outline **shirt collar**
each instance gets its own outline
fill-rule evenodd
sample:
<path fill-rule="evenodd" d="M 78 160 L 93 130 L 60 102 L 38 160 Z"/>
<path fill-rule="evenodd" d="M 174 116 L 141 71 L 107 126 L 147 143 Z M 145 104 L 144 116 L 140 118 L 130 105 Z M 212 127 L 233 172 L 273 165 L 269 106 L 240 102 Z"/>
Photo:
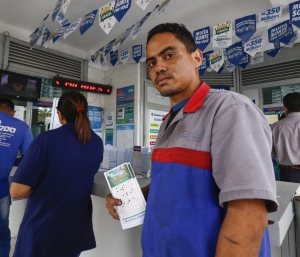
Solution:
<path fill-rule="evenodd" d="M 207 95 L 211 88 L 204 82 L 201 82 L 200 86 L 197 89 L 190 98 L 186 99 L 178 104 L 172 107 L 168 113 L 163 117 L 163 120 L 165 120 L 172 111 L 175 111 L 184 106 L 184 107 L 183 111 L 186 113 L 191 113 L 195 112 L 200 109 L 203 105 L 205 99 Z M 175 107 L 176 108 L 179 104 L 180 106 L 180 107 L 174 110 L 173 108 Z"/>

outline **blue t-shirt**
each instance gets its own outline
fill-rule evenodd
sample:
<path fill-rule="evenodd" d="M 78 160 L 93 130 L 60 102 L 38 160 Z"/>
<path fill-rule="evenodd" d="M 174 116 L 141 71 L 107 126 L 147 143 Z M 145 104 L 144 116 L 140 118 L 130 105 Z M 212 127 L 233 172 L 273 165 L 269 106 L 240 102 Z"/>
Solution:
<path fill-rule="evenodd" d="M 84 144 L 80 143 L 74 129 L 74 123 L 67 123 L 59 128 L 41 133 L 34 141 L 29 148 L 15 174 L 12 180 L 14 182 L 30 186 L 34 188 L 32 195 L 28 199 L 24 217 L 19 230 L 18 238 L 15 249 L 14 257 L 31 257 L 35 256 L 52 257 L 73 257 L 83 251 L 96 247 L 92 224 L 92 204 L 90 195 L 92 191 L 94 176 L 97 172 L 103 159 L 103 144 L 101 138 L 92 131 L 91 139 Z"/>
<path fill-rule="evenodd" d="M 23 156 L 30 144 L 33 140 L 33 136 L 31 131 L 28 125 L 22 121 L 17 119 L 6 113 L 0 111 L 0 199 L 9 195 L 9 183 L 8 178 L 19 150 Z"/>

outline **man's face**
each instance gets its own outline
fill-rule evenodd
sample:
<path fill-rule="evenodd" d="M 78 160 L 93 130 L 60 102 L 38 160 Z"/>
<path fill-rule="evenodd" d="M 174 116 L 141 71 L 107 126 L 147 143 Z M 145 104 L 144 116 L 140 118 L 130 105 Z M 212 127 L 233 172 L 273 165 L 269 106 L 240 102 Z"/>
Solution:
<path fill-rule="evenodd" d="M 23 86 L 23 84 L 18 82 L 14 82 L 13 81 L 12 86 L 16 92 L 17 90 L 18 92 L 22 90 Z"/>
<path fill-rule="evenodd" d="M 155 88 L 159 91 L 162 96 L 169 96 L 172 103 L 172 99 L 178 97 L 184 99 L 190 96 L 191 85 L 196 83 L 198 87 L 200 81 L 198 73 L 198 67 L 201 63 L 202 59 L 202 53 L 198 50 L 193 53 L 189 54 L 184 44 L 180 41 L 171 33 L 159 33 L 152 37 L 147 45 L 146 58 L 147 56 L 146 64 L 149 69 L 150 77 Z"/>

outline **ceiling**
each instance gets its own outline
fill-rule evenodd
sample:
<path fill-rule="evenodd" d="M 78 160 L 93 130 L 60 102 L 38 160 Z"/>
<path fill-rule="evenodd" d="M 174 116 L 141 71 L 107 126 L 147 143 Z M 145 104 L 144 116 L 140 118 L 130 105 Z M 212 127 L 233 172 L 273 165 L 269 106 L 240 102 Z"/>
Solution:
<path fill-rule="evenodd" d="M 230 20 L 234 20 L 247 15 L 258 14 L 272 7 L 272 1 L 282 1 L 280 0 L 183 0 L 171 0 L 162 16 L 157 18 L 155 14 L 151 15 L 144 24 L 140 33 L 134 41 L 130 34 L 123 44 L 123 48 L 138 44 L 145 44 L 147 33 L 151 28 L 158 24 L 168 22 L 176 22 L 185 24 L 191 32 L 198 29 L 208 26 L 212 26 Z M 58 41 L 84 51 L 96 50 L 106 45 L 112 40 L 120 35 L 128 28 L 144 17 L 147 13 L 153 10 L 155 6 L 161 4 L 162 0 L 151 0 L 145 11 L 144 11 L 132 0 L 131 7 L 121 21 L 116 23 L 108 35 L 102 30 L 98 24 L 98 16 L 92 26 L 82 37 L 78 29 L 66 38 L 61 37 Z M 2 22 L 32 32 L 38 27 L 45 16 L 52 11 L 56 4 L 57 0 L 30 0 L 26 1 L 14 0 L 1 0 L 0 15 L 0 22 Z M 84 17 L 88 13 L 103 6 L 109 2 L 108 0 L 71 0 L 69 7 L 65 15 L 72 23 L 80 17 Z M 51 16 L 47 18 L 46 25 L 50 31 L 60 26 L 57 21 L 52 22 Z M 295 1 L 283 0 L 293 2 Z"/>

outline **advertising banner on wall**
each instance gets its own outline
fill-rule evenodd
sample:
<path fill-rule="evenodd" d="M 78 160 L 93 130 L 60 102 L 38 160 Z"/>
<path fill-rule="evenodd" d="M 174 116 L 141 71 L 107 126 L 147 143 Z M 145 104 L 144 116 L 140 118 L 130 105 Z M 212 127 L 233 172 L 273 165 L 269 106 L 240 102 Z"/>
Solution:
<path fill-rule="evenodd" d="M 260 12 L 259 18 L 259 22 L 267 22 L 269 21 L 279 19 L 277 18 L 281 17 L 282 13 L 282 6 L 279 6 L 274 8 L 268 9 L 268 10 L 261 13 Z"/>
<path fill-rule="evenodd" d="M 201 50 L 202 51 L 206 50 L 205 49 L 209 44 L 211 40 L 210 32 L 210 28 L 209 26 L 195 31 L 194 32 L 194 38 L 197 48 Z"/>
<path fill-rule="evenodd" d="M 289 21 L 287 20 L 268 29 L 268 32 L 269 42 L 272 43 L 280 42 L 283 37 L 285 37 L 286 32 L 287 33 L 289 25 Z"/>
<path fill-rule="evenodd" d="M 127 87 L 119 88 L 116 91 L 116 105 L 117 109 L 116 114 L 116 124 L 123 124 L 134 123 L 134 86 L 132 85 Z"/>
<path fill-rule="evenodd" d="M 221 50 L 217 51 L 215 51 L 211 54 L 210 55 L 210 67 L 217 72 L 218 72 L 223 65 L 224 64 L 224 60 L 223 51 Z"/>
<path fill-rule="evenodd" d="M 98 9 L 95 10 L 85 15 L 85 17 L 84 17 L 79 29 L 82 36 L 91 26 L 92 26 L 96 17 L 98 10 Z"/>
<path fill-rule="evenodd" d="M 116 52 L 110 52 L 110 61 L 113 67 L 114 66 L 115 66 L 118 61 L 118 50 L 114 51 Z"/>
<path fill-rule="evenodd" d="M 232 64 L 236 66 L 238 66 L 240 62 L 244 55 L 243 46 L 242 41 L 240 41 L 236 43 L 227 48 L 226 52 L 227 56 L 227 60 Z"/>
<path fill-rule="evenodd" d="M 132 47 L 132 50 L 133 58 L 137 64 L 139 62 L 142 56 L 142 45 L 136 45 Z"/>
<path fill-rule="evenodd" d="M 220 24 L 217 25 L 213 27 L 213 48 L 226 48 L 232 45 L 232 23 L 231 21 L 227 21 L 227 22 Z"/>
<path fill-rule="evenodd" d="M 110 34 L 109 33 L 117 21 L 116 17 L 114 15 L 114 9 L 115 1 L 112 1 L 105 5 L 100 8 L 99 9 L 99 26 L 103 29 L 106 34 Z"/>
<path fill-rule="evenodd" d="M 258 63 L 263 63 L 264 61 L 264 52 L 257 52 L 254 57 L 253 55 L 251 58 L 251 65 L 260 64 Z"/>
<path fill-rule="evenodd" d="M 131 0 L 115 0 L 114 13 L 115 18 L 120 22 L 130 8 L 131 6 Z"/>
<path fill-rule="evenodd" d="M 102 138 L 102 108 L 100 107 L 92 106 L 88 106 L 88 116 L 91 124 L 91 128 L 98 136 Z"/>
<path fill-rule="evenodd" d="M 295 1 L 297 2 L 294 2 L 290 4 L 289 5 L 290 20 L 291 24 L 292 24 L 297 27 L 300 28 L 300 1 Z"/>
<path fill-rule="evenodd" d="M 113 141 L 114 131 L 113 129 L 106 129 L 105 136 L 105 145 L 109 144 L 112 145 L 113 145 Z"/>
<path fill-rule="evenodd" d="M 280 43 L 278 42 L 276 43 L 274 43 L 274 48 L 269 50 L 267 50 L 267 54 L 272 57 L 274 58 L 280 50 Z"/>
<path fill-rule="evenodd" d="M 148 134 L 149 136 L 147 142 L 147 146 L 154 146 L 157 138 L 160 127 L 163 121 L 162 119 L 168 112 L 151 109 L 149 109 L 148 112 L 149 115 L 148 126 L 149 133 Z"/>
<path fill-rule="evenodd" d="M 236 36 L 240 38 L 243 42 L 247 42 L 254 34 L 256 31 L 256 14 L 254 14 L 252 15 L 247 16 L 235 20 L 235 30 Z"/>
<path fill-rule="evenodd" d="M 128 61 L 129 53 L 129 49 L 127 48 L 125 49 L 123 49 L 120 54 L 120 60 L 122 63 L 126 63 L 127 59 Z"/>

